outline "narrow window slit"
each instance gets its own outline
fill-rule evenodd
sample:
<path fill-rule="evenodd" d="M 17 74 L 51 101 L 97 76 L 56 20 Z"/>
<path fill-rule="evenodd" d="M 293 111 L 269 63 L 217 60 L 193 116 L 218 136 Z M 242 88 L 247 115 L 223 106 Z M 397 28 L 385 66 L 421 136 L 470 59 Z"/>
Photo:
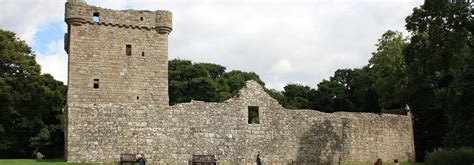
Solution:
<path fill-rule="evenodd" d="M 99 79 L 93 79 L 93 87 L 94 89 L 98 89 L 99 87 Z"/>
<path fill-rule="evenodd" d="M 126 46 L 126 55 L 131 56 L 132 54 L 132 46 L 128 44 Z"/>
<path fill-rule="evenodd" d="M 92 19 L 94 23 L 98 23 L 100 21 L 100 17 L 99 12 L 94 12 L 93 15 Z"/>

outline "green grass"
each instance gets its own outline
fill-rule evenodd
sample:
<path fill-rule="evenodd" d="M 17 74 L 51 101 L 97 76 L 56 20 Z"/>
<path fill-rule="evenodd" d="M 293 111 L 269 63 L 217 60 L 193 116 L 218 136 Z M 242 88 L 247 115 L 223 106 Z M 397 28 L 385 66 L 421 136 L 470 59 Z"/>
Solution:
<path fill-rule="evenodd" d="M 115 165 L 118 163 L 66 163 L 64 159 L 46 159 L 42 160 L 28 159 L 0 159 L 0 165 Z"/>
<path fill-rule="evenodd" d="M 62 159 L 50 159 L 38 160 L 38 161 L 34 159 L 0 159 L 0 165 L 66 165 L 67 163 Z"/>
<path fill-rule="evenodd" d="M 403 162 L 399 164 L 402 165 L 424 165 L 424 163 L 413 163 L 407 162 Z"/>
<path fill-rule="evenodd" d="M 0 159 L 0 165 L 94 165 L 98 163 L 67 163 L 62 159 L 46 159 L 42 160 L 28 159 Z M 424 163 L 413 163 L 403 162 L 399 164 L 402 165 L 424 165 Z M 356 163 L 353 165 L 365 165 L 365 163 L 359 164 L 361 163 Z M 384 162 L 383 164 L 391 164 L 393 163 L 388 163 Z M 371 165 L 374 163 L 370 163 L 366 165 Z M 100 165 L 108 165 L 106 164 L 97 164 Z M 112 164 L 114 163 L 109 163 Z"/>
<path fill-rule="evenodd" d="M 347 163 L 343 163 L 343 165 L 372 165 L 375 163 L 371 162 L 351 162 Z M 426 165 L 423 163 L 419 163 L 403 162 L 398 163 L 401 165 Z M 393 162 L 383 162 L 383 165 L 393 165 Z M 336 164 L 335 162 L 334 164 Z"/>
<path fill-rule="evenodd" d="M 109 164 L 90 163 L 66 163 L 64 159 L 46 159 L 42 160 L 28 159 L 0 159 L 0 165 L 107 165 Z M 111 165 L 116 165 L 113 163 L 108 163 Z"/>
<path fill-rule="evenodd" d="M 464 164 L 468 165 L 473 163 L 474 161 L 474 148 L 462 147 L 464 148 L 444 149 L 437 149 L 427 154 L 425 160 L 427 165 L 436 165 L 455 164 Z"/>
<path fill-rule="evenodd" d="M 342 165 L 372 165 L 375 163 L 373 162 L 346 162 L 342 163 Z M 425 163 L 418 163 L 404 162 L 400 162 L 399 165 L 425 165 Z M 381 164 L 386 165 L 393 165 L 393 162 L 384 162 Z M 332 163 L 336 165 L 337 165 L 337 162 Z"/>

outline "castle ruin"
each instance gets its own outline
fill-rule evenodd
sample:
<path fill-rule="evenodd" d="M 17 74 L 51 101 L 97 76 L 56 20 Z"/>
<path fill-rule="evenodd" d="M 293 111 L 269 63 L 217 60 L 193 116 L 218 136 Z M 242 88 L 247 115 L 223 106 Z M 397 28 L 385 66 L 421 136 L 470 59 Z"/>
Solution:
<path fill-rule="evenodd" d="M 65 113 L 66 158 L 68 162 L 118 162 L 121 154 L 143 152 L 150 163 L 164 163 L 187 164 L 193 155 L 215 155 L 220 164 L 234 164 L 255 163 L 256 154 L 260 151 L 263 159 L 267 164 L 278 163 L 285 164 L 293 162 L 298 164 L 322 162 L 335 163 L 374 161 L 378 158 L 389 160 L 414 161 L 415 157 L 411 113 L 405 115 L 338 112 L 334 113 L 324 113 L 313 110 L 288 110 L 279 105 L 277 101 L 269 96 L 257 82 L 251 81 L 232 98 L 221 103 L 211 103 L 196 101 L 169 106 L 168 91 L 168 36 L 172 29 L 172 14 L 168 11 L 123 10 L 117 11 L 88 5 L 84 0 L 67 0 L 66 5 L 65 20 L 68 26 L 65 38 L 65 49 L 69 56 L 67 109 Z M 250 119 L 249 113 L 255 113 L 258 117 Z"/>

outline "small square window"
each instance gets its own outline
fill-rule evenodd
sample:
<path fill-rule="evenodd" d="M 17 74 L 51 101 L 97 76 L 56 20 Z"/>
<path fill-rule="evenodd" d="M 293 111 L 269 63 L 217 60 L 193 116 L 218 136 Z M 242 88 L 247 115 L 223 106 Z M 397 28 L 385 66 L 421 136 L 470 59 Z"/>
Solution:
<path fill-rule="evenodd" d="M 94 12 L 93 15 L 92 19 L 94 23 L 98 23 L 100 21 L 100 17 L 98 12 Z"/>
<path fill-rule="evenodd" d="M 93 82 L 93 87 L 94 89 L 98 89 L 99 87 L 99 79 L 94 79 Z"/>
<path fill-rule="evenodd" d="M 127 44 L 126 47 L 126 55 L 131 56 L 132 54 L 132 46 Z"/>
<path fill-rule="evenodd" d="M 261 123 L 259 121 L 259 107 L 257 106 L 248 106 L 248 124 L 257 124 Z"/>

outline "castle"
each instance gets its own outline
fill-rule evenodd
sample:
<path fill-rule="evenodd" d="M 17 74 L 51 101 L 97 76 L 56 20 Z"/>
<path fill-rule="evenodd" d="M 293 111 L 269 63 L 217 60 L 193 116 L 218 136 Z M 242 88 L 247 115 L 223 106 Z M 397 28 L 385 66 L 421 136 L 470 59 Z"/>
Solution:
<path fill-rule="evenodd" d="M 84 0 L 67 0 L 66 5 L 65 20 L 68 26 L 65 38 L 65 49 L 69 56 L 67 107 L 65 114 L 65 155 L 68 162 L 116 162 L 120 160 L 120 154 L 143 152 L 150 163 L 164 163 L 187 164 L 193 155 L 214 155 L 220 164 L 237 164 L 254 163 L 258 151 L 267 164 L 280 163 L 314 164 L 318 162 L 336 163 L 373 161 L 378 158 L 386 160 L 414 161 L 415 157 L 411 114 L 404 115 L 339 112 L 335 113 L 324 113 L 313 110 L 288 110 L 279 105 L 277 101 L 269 96 L 257 82 L 251 81 L 232 98 L 221 103 L 211 103 L 196 101 L 169 106 L 168 91 L 168 36 L 172 29 L 172 14 L 168 11 L 145 11 L 129 10 L 117 11 L 88 5 Z"/>

